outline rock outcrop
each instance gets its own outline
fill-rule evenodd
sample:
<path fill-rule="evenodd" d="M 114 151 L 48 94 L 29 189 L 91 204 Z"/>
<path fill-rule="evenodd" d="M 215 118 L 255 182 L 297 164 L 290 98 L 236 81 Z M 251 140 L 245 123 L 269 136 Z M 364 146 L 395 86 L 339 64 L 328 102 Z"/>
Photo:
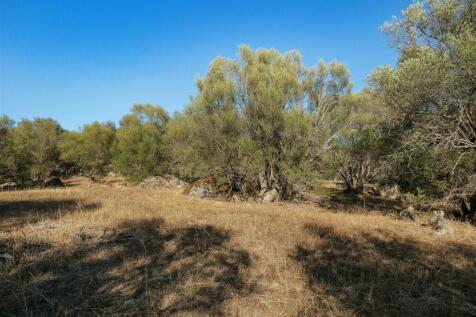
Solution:
<path fill-rule="evenodd" d="M 401 211 L 400 211 L 398 215 L 400 219 L 408 219 L 414 221 L 418 221 L 418 217 L 415 212 L 415 209 L 411 206 L 409 206 L 409 207 Z"/>
<path fill-rule="evenodd" d="M 164 175 L 162 176 L 157 176 L 149 177 L 142 181 L 138 186 L 144 189 L 170 188 L 180 188 L 185 186 L 185 182 L 184 182 L 176 177 L 171 175 Z"/>
<path fill-rule="evenodd" d="M 265 202 L 273 202 L 278 200 L 279 198 L 279 193 L 276 189 L 272 189 L 268 191 L 267 191 L 263 194 L 263 198 L 262 201 Z"/>
<path fill-rule="evenodd" d="M 435 232 L 435 234 L 439 236 L 450 235 L 452 234 L 452 230 L 448 222 L 445 218 L 444 213 L 443 211 L 437 211 L 433 212 L 433 217 L 430 219 L 429 224 L 434 228 Z"/>
<path fill-rule="evenodd" d="M 203 198 L 212 198 L 216 196 L 216 193 L 212 190 L 210 186 L 206 184 L 201 183 L 192 186 L 189 191 L 189 195 L 194 197 Z"/>

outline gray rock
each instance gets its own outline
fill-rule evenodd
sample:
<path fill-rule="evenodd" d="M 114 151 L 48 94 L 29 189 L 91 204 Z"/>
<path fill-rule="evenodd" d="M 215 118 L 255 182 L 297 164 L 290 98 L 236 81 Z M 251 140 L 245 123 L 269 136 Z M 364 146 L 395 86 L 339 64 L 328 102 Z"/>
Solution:
<path fill-rule="evenodd" d="M 400 219 L 409 219 L 413 221 L 417 221 L 418 220 L 418 216 L 415 213 L 415 209 L 411 206 L 409 206 L 409 207 L 401 211 L 400 211 L 398 215 Z"/>
<path fill-rule="evenodd" d="M 231 201 L 238 202 L 244 201 L 244 198 L 240 196 L 241 195 L 235 193 L 235 195 L 234 193 L 231 197 Z"/>
<path fill-rule="evenodd" d="M 154 177 L 149 177 L 142 181 L 138 186 L 144 189 L 167 188 L 171 187 L 169 182 L 164 178 L 160 176 L 152 176 Z"/>
<path fill-rule="evenodd" d="M 264 193 L 262 202 L 273 202 L 279 199 L 279 194 L 277 190 L 275 188 Z"/>
<path fill-rule="evenodd" d="M 197 184 L 192 187 L 189 192 L 189 195 L 193 197 L 204 198 L 211 198 L 216 196 L 216 195 L 209 187 L 204 184 Z"/>
<path fill-rule="evenodd" d="M 435 234 L 439 236 L 443 236 L 446 235 L 451 236 L 453 232 L 447 221 L 440 223 L 435 227 Z"/>
<path fill-rule="evenodd" d="M 433 216 L 430 218 L 429 223 L 431 226 L 435 226 L 437 224 L 442 221 L 445 221 L 444 212 L 440 210 L 437 210 L 433 212 Z"/>
<path fill-rule="evenodd" d="M 146 178 L 145 180 L 141 182 L 138 186 L 145 189 L 170 188 L 183 187 L 184 187 L 186 183 L 176 177 L 171 175 L 165 175 L 163 176 L 155 176 Z"/>
<path fill-rule="evenodd" d="M 448 222 L 445 218 L 444 213 L 443 211 L 435 211 L 432 218 L 430 219 L 429 223 L 435 230 L 435 234 L 439 236 L 450 235 L 452 235 L 452 230 Z"/>
<path fill-rule="evenodd" d="M 167 179 L 171 187 L 181 188 L 186 186 L 186 182 L 185 182 L 174 176 L 168 176 Z"/>

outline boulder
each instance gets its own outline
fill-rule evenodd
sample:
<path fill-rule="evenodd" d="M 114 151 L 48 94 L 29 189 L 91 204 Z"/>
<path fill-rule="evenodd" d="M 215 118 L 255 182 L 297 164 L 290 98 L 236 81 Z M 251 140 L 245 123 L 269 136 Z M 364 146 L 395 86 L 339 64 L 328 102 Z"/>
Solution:
<path fill-rule="evenodd" d="M 216 193 L 212 190 L 210 186 L 206 184 L 196 184 L 191 187 L 189 191 L 189 195 L 194 197 L 203 198 L 211 198 L 216 196 Z"/>
<path fill-rule="evenodd" d="M 446 221 L 438 224 L 435 228 L 435 234 L 439 236 L 443 236 L 446 235 L 451 236 L 452 234 L 452 230 L 447 221 Z"/>
<path fill-rule="evenodd" d="M 218 192 L 216 188 L 216 184 L 213 179 L 207 178 L 203 178 L 195 181 L 190 184 L 187 184 L 185 188 L 183 193 L 190 196 L 194 197 L 203 198 L 210 198 L 218 196 Z"/>
<path fill-rule="evenodd" d="M 436 225 L 438 222 L 445 221 L 445 219 L 444 212 L 440 210 L 437 210 L 433 212 L 433 216 L 430 218 L 429 223 L 431 226 Z"/>
<path fill-rule="evenodd" d="M 245 199 L 238 194 L 236 193 L 232 195 L 230 200 L 235 202 L 239 202 L 244 201 L 244 200 Z"/>
<path fill-rule="evenodd" d="M 164 178 L 160 176 L 152 176 L 154 177 L 149 177 L 143 180 L 138 186 L 144 189 L 151 189 L 164 188 L 168 188 L 170 187 L 170 183 Z"/>
<path fill-rule="evenodd" d="M 52 177 L 44 181 L 43 186 L 46 187 L 64 187 L 64 185 L 60 178 L 58 177 Z"/>
<path fill-rule="evenodd" d="M 278 200 L 279 198 L 279 192 L 275 189 L 271 189 L 273 190 L 266 191 L 263 196 L 263 202 L 273 202 Z"/>
<path fill-rule="evenodd" d="M 146 178 L 146 179 L 139 184 L 139 187 L 146 189 L 167 188 L 169 188 L 184 187 L 186 183 L 176 177 L 171 175 L 165 175 L 163 176 L 155 176 Z"/>
<path fill-rule="evenodd" d="M 169 183 L 171 187 L 181 188 L 187 185 L 186 184 L 183 180 L 182 180 L 177 177 L 176 177 L 172 175 L 167 175 L 163 177 L 165 177 Z"/>
<path fill-rule="evenodd" d="M 401 211 L 400 211 L 398 215 L 400 219 L 408 219 L 413 221 L 417 221 L 418 220 L 418 216 L 415 213 L 415 209 L 411 206 L 407 208 Z"/>
<path fill-rule="evenodd" d="M 441 211 L 436 211 L 433 213 L 433 217 L 430 219 L 429 224 L 434 228 L 435 232 L 436 235 L 441 236 L 446 235 L 450 235 L 452 234 L 452 230 L 447 220 L 445 219 L 444 212 L 440 210 Z"/>

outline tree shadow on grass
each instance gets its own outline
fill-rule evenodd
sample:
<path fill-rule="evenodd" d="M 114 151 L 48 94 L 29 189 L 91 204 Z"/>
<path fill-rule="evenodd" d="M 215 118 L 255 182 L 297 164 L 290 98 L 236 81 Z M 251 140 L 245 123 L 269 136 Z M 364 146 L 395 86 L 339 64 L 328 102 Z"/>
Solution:
<path fill-rule="evenodd" d="M 331 211 L 353 212 L 357 209 L 362 210 L 377 210 L 386 213 L 390 213 L 398 211 L 402 209 L 403 205 L 401 201 L 388 199 L 381 197 L 374 196 L 366 194 L 356 195 L 349 194 L 342 191 L 335 191 L 329 195 L 315 200 L 316 204 Z"/>
<path fill-rule="evenodd" d="M 332 228 L 308 224 L 305 229 L 314 245 L 297 245 L 291 257 L 303 266 L 309 282 L 309 287 L 316 295 L 316 310 L 306 314 L 317 315 L 319 309 L 329 310 L 338 315 L 344 311 L 357 316 L 476 316 L 476 246 L 450 243 L 444 250 L 436 249 L 432 244 L 399 238 L 383 230 L 374 234 L 364 233 L 352 236 L 338 232 Z"/>
<path fill-rule="evenodd" d="M 254 289 L 254 284 L 247 281 L 246 270 L 252 264 L 249 252 L 229 246 L 230 233 L 211 226 L 191 226 L 183 228 L 166 229 L 161 220 L 122 224 L 112 233 L 99 239 L 93 243 L 82 243 L 70 251 L 58 251 L 52 249 L 15 259 L 17 266 L 13 265 L 3 278 L 9 283 L 0 292 L 0 310 L 8 314 L 55 315 L 110 315 L 114 314 L 129 315 L 171 315 L 182 312 L 207 312 L 214 315 L 221 315 L 221 305 L 233 296 L 250 294 Z"/>
<path fill-rule="evenodd" d="M 62 216 L 69 213 L 87 211 L 99 208 L 101 204 L 97 203 L 90 203 L 75 199 L 70 199 L 68 200 L 29 200 L 7 201 L 0 201 L 0 229 L 2 226 L 17 226 L 26 223 L 34 223 L 46 218 L 52 218 Z"/>

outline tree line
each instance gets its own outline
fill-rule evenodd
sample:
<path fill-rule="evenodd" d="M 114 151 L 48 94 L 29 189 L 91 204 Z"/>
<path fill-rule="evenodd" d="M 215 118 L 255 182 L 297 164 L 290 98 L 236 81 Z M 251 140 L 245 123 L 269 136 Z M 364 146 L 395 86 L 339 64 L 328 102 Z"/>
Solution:
<path fill-rule="evenodd" d="M 396 184 L 416 197 L 447 197 L 465 192 L 475 193 L 476 184 L 476 0 L 429 0 L 414 3 L 402 12 L 402 16 L 386 23 L 383 28 L 400 54 L 396 66 L 380 66 L 367 77 L 368 86 L 359 92 L 354 92 L 349 70 L 344 63 L 319 61 L 314 67 L 305 67 L 297 50 L 283 53 L 273 49 L 254 49 L 241 45 L 236 59 L 218 57 L 212 61 L 205 76 L 197 80 L 198 92 L 183 111 L 170 115 L 159 105 L 137 104 L 120 121 L 118 126 L 111 122 L 86 124 L 79 132 L 65 130 L 53 119 L 22 120 L 16 124 L 5 116 L 0 120 L 0 177 L 2 181 L 26 182 L 46 177 L 53 169 L 65 174 L 78 173 L 98 178 L 113 170 L 137 181 L 149 175 L 171 173 L 188 180 L 203 178 L 212 180 L 222 195 L 256 195 L 259 191 L 275 189 L 283 199 L 291 199 L 303 186 L 312 187 L 316 179 L 340 177 L 349 193 L 362 193 L 365 183 Z"/>

